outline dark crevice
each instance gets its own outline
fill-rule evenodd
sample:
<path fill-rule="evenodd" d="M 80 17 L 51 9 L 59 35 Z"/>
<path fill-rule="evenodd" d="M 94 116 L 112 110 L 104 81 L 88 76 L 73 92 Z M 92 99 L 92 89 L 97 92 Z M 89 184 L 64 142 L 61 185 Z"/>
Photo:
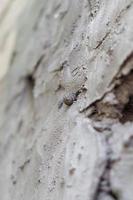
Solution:
<path fill-rule="evenodd" d="M 119 72 L 129 63 L 132 62 L 133 58 L 133 52 L 131 52 L 126 58 L 120 67 L 120 71 Z"/>
<path fill-rule="evenodd" d="M 104 95 L 101 99 L 94 102 L 89 106 L 91 110 L 88 116 L 88 117 L 93 119 L 97 121 L 101 120 L 104 118 L 108 118 L 118 120 L 122 123 L 126 123 L 128 121 L 133 121 L 133 79 L 133 70 L 131 70 L 129 74 L 124 76 L 121 76 L 119 79 L 119 83 L 115 85 L 115 87 L 109 92 Z M 113 95 L 115 100 L 114 103 L 112 100 L 108 101 L 106 101 L 106 98 L 108 98 L 108 95 Z"/>
<path fill-rule="evenodd" d="M 44 56 L 44 54 L 40 55 L 40 56 L 37 61 L 33 68 L 33 70 L 32 74 L 36 74 L 35 73 L 43 60 Z"/>
<path fill-rule="evenodd" d="M 111 32 L 107 32 L 104 37 L 103 37 L 101 41 L 98 41 L 98 45 L 93 49 L 98 49 L 103 43 L 106 39 L 110 33 Z"/>
<path fill-rule="evenodd" d="M 17 84 L 19 85 L 23 85 L 19 88 L 21 88 L 10 100 L 10 102 L 5 109 L 5 112 L 7 112 L 10 108 L 12 104 L 12 102 L 14 102 L 17 98 L 21 98 L 21 95 L 27 91 L 29 91 L 29 93 L 31 96 L 32 98 L 33 96 L 33 92 L 35 85 L 36 79 L 35 81 L 35 76 L 36 72 L 42 61 L 44 57 L 44 54 L 42 54 L 38 59 L 34 66 L 33 65 L 33 69 L 32 72 L 24 76 L 20 77 L 17 81 L 18 81 Z M 14 51 L 14 57 L 16 53 Z"/>
<path fill-rule="evenodd" d="M 112 88 L 110 91 L 105 92 L 101 98 L 97 99 L 93 102 L 84 108 L 80 111 L 81 113 L 85 112 L 89 109 L 94 107 L 95 112 L 94 115 L 97 111 L 97 106 L 98 104 L 103 102 L 104 99 L 108 94 L 113 93 L 120 93 L 124 95 L 127 89 L 128 91 L 128 96 L 129 98 L 132 94 L 133 95 L 132 89 L 133 87 L 133 69 L 132 71 L 133 65 L 133 51 L 131 51 L 129 55 L 125 58 L 121 65 L 120 65 L 118 73 L 115 76 L 111 81 L 108 86 Z M 123 69 L 126 69 L 124 68 L 129 69 L 128 73 L 124 75 L 125 74 L 122 74 Z M 123 108 L 123 107 L 127 102 L 122 106 L 122 107 L 120 111 L 121 112 Z M 125 91 L 124 93 L 122 92 Z M 117 109 L 117 106 L 116 107 Z M 119 111 L 118 112 L 119 114 Z M 118 117 L 119 119 L 119 116 Z"/>
<path fill-rule="evenodd" d="M 124 123 L 128 121 L 133 121 L 133 96 L 130 96 L 129 99 L 128 103 L 124 106 L 122 113 L 122 116 L 120 120 L 121 123 Z"/>
<path fill-rule="evenodd" d="M 28 85 L 31 89 L 32 91 L 35 85 L 35 81 L 34 77 L 30 74 L 26 77 L 26 81 Z"/>
<path fill-rule="evenodd" d="M 27 75 L 25 78 L 27 83 L 30 87 L 32 90 L 34 88 L 35 84 L 35 77 L 34 77 L 36 72 L 42 61 L 44 57 L 44 55 L 41 55 L 37 61 L 33 68 L 33 72 L 32 73 Z"/>
<path fill-rule="evenodd" d="M 119 69 L 118 73 L 116 75 L 112 80 L 109 85 L 110 86 L 114 83 L 117 78 L 121 73 L 121 72 L 123 69 L 124 68 L 130 63 L 132 64 L 133 58 L 133 52 L 131 52 L 124 60 L 120 66 Z"/>
<path fill-rule="evenodd" d="M 102 200 L 100 195 L 109 196 L 114 200 L 119 200 L 119 194 L 115 192 L 112 188 L 110 178 L 110 173 L 113 166 L 117 161 L 118 160 L 114 160 L 111 158 L 112 152 L 109 142 L 109 137 L 106 137 L 106 149 L 107 147 L 106 156 L 106 162 L 103 173 L 102 174 L 99 180 L 99 182 L 96 189 L 93 199 L 94 200 Z"/>

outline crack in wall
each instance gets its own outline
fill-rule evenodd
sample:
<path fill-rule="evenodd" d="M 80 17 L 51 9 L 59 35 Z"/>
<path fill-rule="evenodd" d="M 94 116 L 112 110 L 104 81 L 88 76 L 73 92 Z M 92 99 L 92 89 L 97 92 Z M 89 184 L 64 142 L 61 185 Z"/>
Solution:
<path fill-rule="evenodd" d="M 132 91 L 133 85 L 133 72 L 132 68 L 133 54 L 129 54 L 131 55 L 125 60 L 121 66 L 121 70 L 117 76 L 115 77 L 113 82 L 114 86 L 112 90 L 104 94 L 102 98 L 92 103 L 89 107 L 91 110 L 90 114 L 87 116 L 95 120 L 102 120 L 103 118 L 107 118 L 119 120 L 122 123 L 124 123 L 128 121 L 133 121 L 133 89 Z M 127 71 L 126 73 L 121 71 L 125 69 Z M 128 68 L 130 68 L 129 72 L 128 73 Z M 126 68 L 127 66 L 127 70 Z"/>
<path fill-rule="evenodd" d="M 108 196 L 113 200 L 119 200 L 119 194 L 115 192 L 112 188 L 110 179 L 110 175 L 112 167 L 117 161 L 117 160 L 112 159 L 112 149 L 110 144 L 109 141 L 111 137 L 111 134 L 107 135 L 105 136 L 106 150 L 106 157 L 105 166 L 102 174 L 100 178 L 94 195 L 93 200 L 102 200 L 103 197 Z"/>

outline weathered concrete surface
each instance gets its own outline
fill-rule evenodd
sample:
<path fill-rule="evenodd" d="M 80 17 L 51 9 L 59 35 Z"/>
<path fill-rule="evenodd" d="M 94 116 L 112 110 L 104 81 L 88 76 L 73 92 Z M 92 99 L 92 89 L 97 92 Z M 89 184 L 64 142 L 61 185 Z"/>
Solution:
<path fill-rule="evenodd" d="M 0 200 L 70 200 L 132 200 L 133 192 L 133 104 L 133 75 L 132 71 L 133 65 L 133 0 L 127 0 L 45 0 L 17 1 L 3 0 L 1 6 L 0 12 L 0 105 Z"/>

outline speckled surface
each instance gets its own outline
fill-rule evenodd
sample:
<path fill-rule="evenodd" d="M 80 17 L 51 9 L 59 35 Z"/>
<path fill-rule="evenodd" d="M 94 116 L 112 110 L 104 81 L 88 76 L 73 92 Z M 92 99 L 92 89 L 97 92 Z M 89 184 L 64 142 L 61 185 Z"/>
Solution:
<path fill-rule="evenodd" d="M 6 0 L 0 10 L 0 115 L 0 200 L 7 200 L 95 200 L 132 200 L 133 180 L 132 176 L 133 172 L 133 145 L 132 141 L 133 135 L 133 129 L 132 118 L 124 109 L 130 110 L 132 115 L 132 106 L 127 104 L 132 100 L 132 80 L 128 80 L 128 74 L 132 73 L 133 64 L 132 60 L 133 42 L 133 0 L 127 0 L 30 0 L 12 1 Z M 72 104 L 68 104 L 64 102 L 64 96 L 72 100 Z M 128 88 L 122 83 L 125 81 L 130 84 Z M 123 86 L 116 89 L 117 84 Z M 72 97 L 76 94 L 75 98 Z"/>

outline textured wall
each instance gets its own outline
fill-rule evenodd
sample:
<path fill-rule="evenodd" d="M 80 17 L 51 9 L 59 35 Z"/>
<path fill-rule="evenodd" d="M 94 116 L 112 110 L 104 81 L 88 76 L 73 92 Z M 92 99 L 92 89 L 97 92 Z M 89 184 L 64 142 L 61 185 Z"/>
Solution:
<path fill-rule="evenodd" d="M 133 0 L 32 0 L 28 1 L 24 0 L 5 0 L 1 1 L 0 18 L 0 200 L 7 200 L 111 200 L 133 200 L 133 191 L 133 90 L 133 22 Z"/>

